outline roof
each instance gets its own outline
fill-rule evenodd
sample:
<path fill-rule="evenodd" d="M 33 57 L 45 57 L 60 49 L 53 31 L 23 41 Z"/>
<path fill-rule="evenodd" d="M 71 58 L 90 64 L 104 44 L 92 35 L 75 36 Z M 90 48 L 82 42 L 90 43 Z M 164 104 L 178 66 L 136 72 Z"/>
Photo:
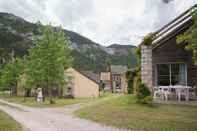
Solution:
<path fill-rule="evenodd" d="M 127 69 L 128 69 L 127 66 L 121 65 L 111 65 L 110 68 L 112 74 L 121 74 L 126 73 Z"/>
<path fill-rule="evenodd" d="M 86 73 L 82 72 L 84 71 L 80 71 L 78 70 L 73 68 L 73 69 L 85 77 L 97 84 L 99 84 L 99 81 L 97 81 L 90 76 Z"/>
<path fill-rule="evenodd" d="M 153 49 L 157 47 L 163 43 L 166 39 L 167 38 L 174 37 L 174 35 L 176 35 L 180 32 L 185 30 L 186 29 L 190 26 L 191 26 L 192 22 L 192 12 L 197 9 L 197 4 L 196 4 L 184 12 L 176 18 L 170 22 L 154 33 L 156 37 L 155 38 L 153 42 Z"/>
<path fill-rule="evenodd" d="M 81 71 L 82 74 L 95 81 L 99 83 L 99 80 L 100 82 L 99 74 L 97 74 L 91 71 Z"/>

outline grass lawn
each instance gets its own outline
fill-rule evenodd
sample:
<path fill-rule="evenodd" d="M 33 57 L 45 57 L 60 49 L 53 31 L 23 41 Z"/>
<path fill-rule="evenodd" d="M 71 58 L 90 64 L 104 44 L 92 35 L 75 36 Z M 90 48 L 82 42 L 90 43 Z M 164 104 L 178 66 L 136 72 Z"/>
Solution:
<path fill-rule="evenodd" d="M 22 129 L 20 125 L 21 124 L 19 124 L 9 116 L 5 113 L 1 111 L 0 112 L 0 131 L 21 131 Z"/>
<path fill-rule="evenodd" d="M 97 101 L 100 99 L 101 99 L 112 96 L 112 94 L 107 94 L 101 97 L 97 98 L 74 98 L 76 99 L 68 98 L 56 98 L 54 99 L 55 103 L 53 104 L 49 104 L 49 101 L 47 97 L 45 101 L 45 102 L 40 103 L 35 100 L 35 97 L 26 97 L 26 101 L 24 101 L 24 97 L 20 96 L 15 96 L 9 97 L 11 96 L 0 93 L 0 99 L 3 99 L 9 102 L 17 103 L 20 104 L 33 107 L 38 107 L 42 108 L 49 107 L 58 107 L 74 104 L 81 103 L 85 103 Z"/>
<path fill-rule="evenodd" d="M 134 129 L 142 131 L 193 131 L 197 131 L 197 107 L 186 106 L 170 105 L 159 105 L 151 107 L 149 106 L 136 104 L 136 99 L 132 96 L 127 96 L 129 95 L 125 96 L 120 96 L 98 104 L 91 105 L 87 107 L 85 107 L 75 112 L 75 115 L 82 118 L 88 119 L 107 125 L 114 126 L 120 128 Z"/>

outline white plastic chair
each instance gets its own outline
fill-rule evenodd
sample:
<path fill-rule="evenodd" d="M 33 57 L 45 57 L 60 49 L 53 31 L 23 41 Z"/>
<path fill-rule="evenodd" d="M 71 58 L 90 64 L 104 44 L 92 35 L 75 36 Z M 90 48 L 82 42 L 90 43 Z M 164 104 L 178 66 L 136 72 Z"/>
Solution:
<path fill-rule="evenodd" d="M 162 87 L 163 100 L 168 101 L 168 96 L 170 93 L 170 87 L 164 87 L 163 89 Z"/>
<path fill-rule="evenodd" d="M 180 100 L 181 102 L 181 97 L 185 97 L 184 98 L 187 102 L 189 98 L 188 94 L 189 96 L 188 92 L 189 93 L 187 90 L 189 89 L 186 88 L 176 88 L 176 94 L 179 102 Z"/>
<path fill-rule="evenodd" d="M 162 92 L 160 88 L 158 87 L 154 87 L 154 93 L 153 98 L 155 99 L 159 99 L 157 98 L 161 99 L 162 95 Z"/>
<path fill-rule="evenodd" d="M 160 98 L 164 101 L 164 100 L 167 101 L 168 101 L 168 95 L 170 94 L 169 87 L 164 86 L 161 86 L 154 88 L 154 94 L 153 98 L 155 99 Z"/>
<path fill-rule="evenodd" d="M 196 99 L 196 86 L 195 86 L 189 89 L 189 99 L 194 100 Z"/>

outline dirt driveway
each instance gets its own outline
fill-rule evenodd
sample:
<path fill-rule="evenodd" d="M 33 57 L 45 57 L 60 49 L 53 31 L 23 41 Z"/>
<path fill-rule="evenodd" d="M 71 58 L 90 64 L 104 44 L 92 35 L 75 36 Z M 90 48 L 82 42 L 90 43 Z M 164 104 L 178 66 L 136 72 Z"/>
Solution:
<path fill-rule="evenodd" d="M 99 124 L 90 121 L 77 118 L 72 115 L 72 112 L 77 109 L 80 108 L 80 104 L 74 105 L 58 108 L 36 108 L 28 107 L 20 105 L 7 102 L 3 100 L 0 100 L 0 102 L 5 104 L 0 105 L 0 110 L 2 110 L 7 113 L 24 126 L 24 131 L 119 131 L 119 129 L 117 129 L 110 127 L 103 126 Z"/>

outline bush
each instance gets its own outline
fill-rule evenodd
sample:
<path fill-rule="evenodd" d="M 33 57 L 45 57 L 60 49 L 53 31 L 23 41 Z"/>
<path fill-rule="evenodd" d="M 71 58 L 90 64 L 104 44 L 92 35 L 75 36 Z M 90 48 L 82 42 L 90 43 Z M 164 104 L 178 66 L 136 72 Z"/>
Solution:
<path fill-rule="evenodd" d="M 104 89 L 105 87 L 105 83 L 102 82 L 104 81 L 100 81 L 99 86 L 99 95 L 100 97 L 104 95 L 105 91 Z"/>
<path fill-rule="evenodd" d="M 144 104 L 148 104 L 152 103 L 152 99 L 150 90 L 148 88 L 145 84 L 140 83 L 136 91 L 136 94 L 138 102 Z"/>
<path fill-rule="evenodd" d="M 133 80 L 131 79 L 130 78 L 127 82 L 127 90 L 128 94 L 133 94 Z"/>
<path fill-rule="evenodd" d="M 105 85 L 106 84 L 102 82 L 104 81 L 100 81 L 99 86 L 99 91 L 104 91 Z"/>
<path fill-rule="evenodd" d="M 133 87 L 134 93 L 136 96 L 137 92 L 137 91 L 141 83 L 141 71 L 139 70 L 141 68 L 136 69 L 136 74 L 134 78 L 133 79 Z"/>
<path fill-rule="evenodd" d="M 134 79 L 134 78 L 136 75 L 136 71 L 134 70 L 130 71 L 132 70 L 130 70 L 126 72 L 127 86 L 127 90 L 128 94 L 133 94 L 134 93 L 134 89 L 133 87 L 134 83 L 133 85 Z"/>
<path fill-rule="evenodd" d="M 155 34 L 153 33 L 152 33 L 148 34 L 148 35 L 144 37 L 142 42 L 143 44 L 149 46 L 147 45 L 151 45 L 155 37 Z"/>
<path fill-rule="evenodd" d="M 146 96 L 145 98 L 141 100 L 141 103 L 144 104 L 152 105 L 153 98 L 151 97 L 153 96 Z"/>

